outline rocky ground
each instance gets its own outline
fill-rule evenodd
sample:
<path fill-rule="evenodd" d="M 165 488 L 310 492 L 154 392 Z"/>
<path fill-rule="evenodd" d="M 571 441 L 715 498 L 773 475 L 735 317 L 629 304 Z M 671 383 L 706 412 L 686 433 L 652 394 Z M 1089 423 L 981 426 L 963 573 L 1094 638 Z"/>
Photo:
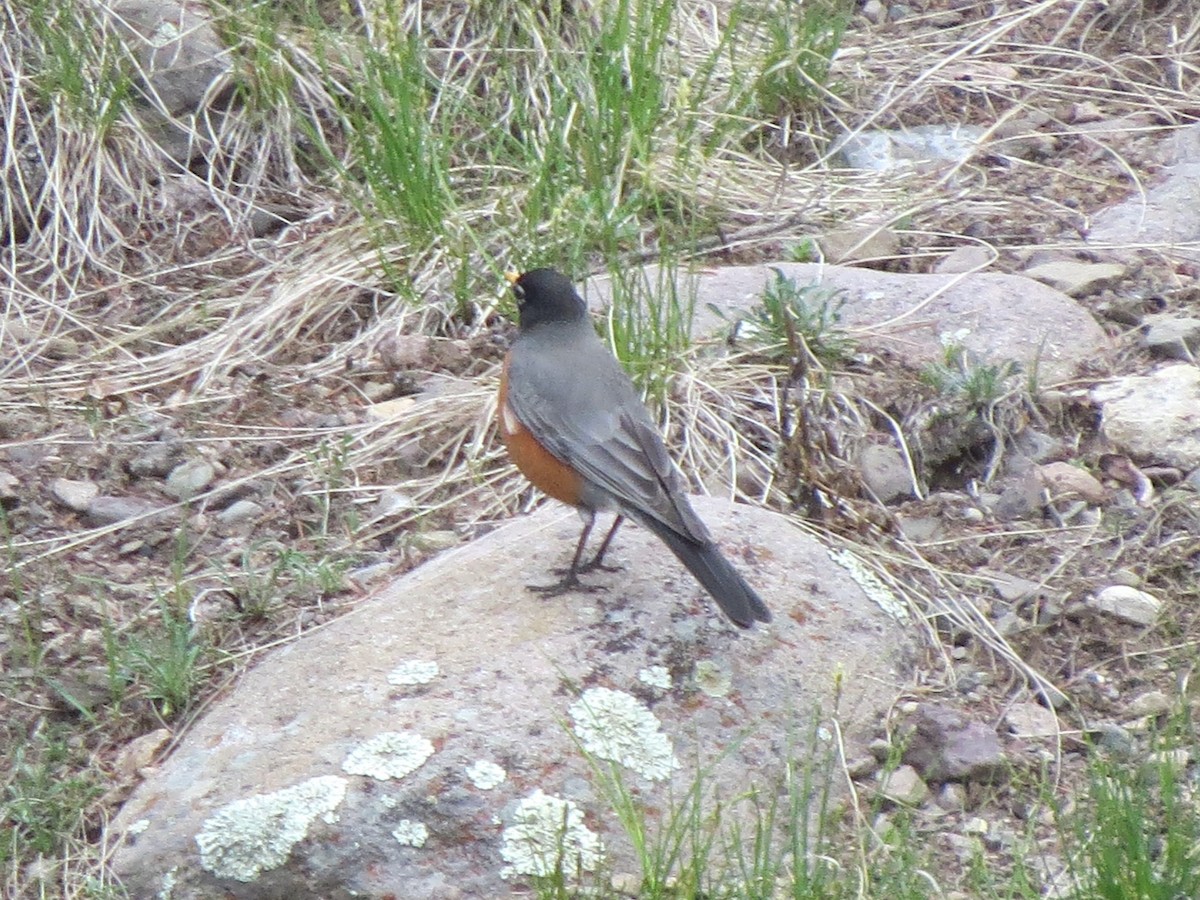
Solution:
<path fill-rule="evenodd" d="M 746 419 L 755 419 L 754 396 L 791 377 L 793 427 L 758 443 L 775 477 L 738 484 L 741 497 L 797 513 L 856 543 L 927 606 L 929 656 L 871 758 L 850 761 L 856 779 L 874 786 L 893 735 L 913 723 L 941 749 L 963 739 L 965 757 L 995 753 L 1010 778 L 955 779 L 919 754 L 882 784 L 883 793 L 916 809 L 912 825 L 947 864 L 945 884 L 964 891 L 977 854 L 998 874 L 1038 843 L 1052 884 L 1060 861 L 1055 810 L 1072 797 L 1097 744 L 1131 760 L 1163 750 L 1158 731 L 1190 716 L 1200 590 L 1200 454 L 1196 426 L 1200 307 L 1195 131 L 1179 136 L 1199 110 L 1189 98 L 1197 24 L 1184 4 L 1048 5 L 1043 16 L 1009 14 L 1013 40 L 991 44 L 985 59 L 944 49 L 993 12 L 965 4 L 870 4 L 856 17 L 832 76 L 857 124 L 873 108 L 875 130 L 961 122 L 988 130 L 965 158 L 911 165 L 947 199 L 898 216 L 887 203 L 845 225 L 816 221 L 706 257 L 706 265 L 757 262 L 812 252 L 896 273 L 988 271 L 1025 274 L 1070 295 L 1101 325 L 1109 341 L 1068 373 L 1046 378 L 1005 370 L 1003 348 L 983 362 L 963 350 L 919 366 L 894 351 L 780 359 L 749 348 L 761 376 L 745 376 Z M 495 311 L 502 291 L 479 291 L 471 314 L 410 312 L 370 263 L 327 250 L 326 238 L 355 216 L 348 204 L 316 191 L 287 199 L 301 209 L 231 225 L 201 192 L 168 198 L 180 221 L 175 262 L 150 283 L 109 279 L 95 268 L 49 305 L 54 315 L 27 315 L 29 259 L 5 263 L 12 284 L 0 338 L 9 390 L 0 407 L 0 503 L 8 556 L 0 609 L 0 742 L 15 749 L 2 771 L 9 800 L 49 792 L 83 814 L 36 825 L 73 836 L 64 857 L 95 867 L 104 821 L 190 723 L 260 652 L 332 620 L 375 587 L 536 502 L 504 464 L 489 423 L 489 401 L 510 324 Z M 60 847 L 10 862 L 12 893 L 67 881 Z M 193 287 L 205 279 L 239 286 L 258 306 L 208 308 Z M 893 79 L 899 49 L 934 60 Z M 1031 800 L 1027 785 L 1050 768 L 1056 794 Z M 123 359 L 106 355 L 105 328 L 122 333 Z M 1068 49 L 1081 47 L 1107 68 L 1078 67 Z M 290 292 L 313 302 L 278 307 L 263 299 Z M 894 477 L 908 454 L 920 489 Z M 444 300 L 450 288 L 434 280 L 430 296 Z M 1180 193 L 1154 193 L 1164 178 Z"/>

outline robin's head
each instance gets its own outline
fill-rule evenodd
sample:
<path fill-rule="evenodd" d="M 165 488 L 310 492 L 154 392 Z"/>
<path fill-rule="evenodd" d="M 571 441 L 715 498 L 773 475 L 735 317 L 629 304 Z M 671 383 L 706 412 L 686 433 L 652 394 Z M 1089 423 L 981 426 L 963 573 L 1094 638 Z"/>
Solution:
<path fill-rule="evenodd" d="M 537 268 L 518 275 L 507 275 L 517 302 L 521 329 L 525 331 L 540 324 L 577 322 L 586 319 L 587 305 L 576 291 L 570 280 L 556 270 L 548 268 Z"/>

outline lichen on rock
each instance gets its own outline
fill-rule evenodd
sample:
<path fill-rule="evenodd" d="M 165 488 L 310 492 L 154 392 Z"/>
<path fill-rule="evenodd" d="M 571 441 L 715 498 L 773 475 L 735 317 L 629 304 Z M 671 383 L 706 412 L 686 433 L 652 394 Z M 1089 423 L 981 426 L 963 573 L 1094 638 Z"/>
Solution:
<path fill-rule="evenodd" d="M 369 776 L 380 780 L 399 779 L 406 777 L 422 765 L 434 753 L 434 746 L 428 739 L 412 732 L 385 732 L 374 737 L 352 750 L 343 763 L 342 768 L 348 774 Z"/>
<path fill-rule="evenodd" d="M 252 796 L 235 801 L 223 807 L 206 820 L 196 838 L 202 866 L 215 876 L 246 882 L 252 881 L 262 873 L 283 864 L 296 844 L 305 838 L 312 823 L 319 817 L 330 824 L 337 820 L 334 812 L 344 799 L 348 780 L 337 776 L 319 776 L 273 793 Z"/>
<path fill-rule="evenodd" d="M 575 802 L 543 793 L 540 789 L 519 802 L 514 818 L 514 825 L 504 830 L 501 856 L 509 864 L 500 871 L 503 878 L 510 878 L 518 875 L 545 876 L 561 871 L 568 874 L 595 871 L 603 856 L 603 846 L 598 835 L 584 824 L 582 811 Z"/>
<path fill-rule="evenodd" d="M 666 780 L 679 766 L 670 740 L 661 730 L 661 723 L 646 706 L 630 694 L 605 688 L 590 688 L 568 709 L 574 724 L 574 731 L 585 751 L 601 759 L 618 763 L 653 781 Z"/>

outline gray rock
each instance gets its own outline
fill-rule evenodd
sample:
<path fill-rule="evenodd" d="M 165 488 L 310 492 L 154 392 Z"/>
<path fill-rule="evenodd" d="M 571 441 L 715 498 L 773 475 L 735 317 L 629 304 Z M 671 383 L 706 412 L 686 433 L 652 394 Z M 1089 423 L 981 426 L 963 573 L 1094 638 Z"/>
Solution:
<path fill-rule="evenodd" d="M 1036 472 L 1029 472 L 1024 474 L 1006 478 L 999 483 L 1000 493 L 993 503 L 987 503 L 985 495 L 980 494 L 980 499 L 994 516 L 1001 522 L 1008 522 L 1040 517 L 1043 509 L 1043 485 Z"/>
<path fill-rule="evenodd" d="M 984 270 L 995 260 L 995 253 L 983 246 L 976 244 L 966 244 L 956 248 L 937 263 L 934 268 L 934 272 L 938 274 L 959 274 Z"/>
<path fill-rule="evenodd" d="M 928 798 L 930 790 L 915 769 L 908 765 L 901 765 L 894 770 L 883 774 L 879 787 L 880 794 L 889 801 L 900 805 L 912 807 L 918 806 Z"/>
<path fill-rule="evenodd" d="M 217 514 L 216 518 L 219 523 L 229 526 L 256 519 L 264 513 L 264 508 L 259 504 L 249 499 L 238 499 Z"/>
<path fill-rule="evenodd" d="M 1026 270 L 1024 274 L 1065 293 L 1071 297 L 1082 297 L 1113 285 L 1126 276 L 1127 270 L 1125 266 L 1117 263 L 1093 263 L 1074 260 L 1059 260 L 1036 265 Z"/>
<path fill-rule="evenodd" d="M 1042 465 L 1037 471 L 1038 478 L 1050 493 L 1052 500 L 1077 497 L 1091 504 L 1103 504 L 1108 498 L 1108 491 L 1099 480 L 1084 469 L 1064 461 L 1058 461 Z"/>
<path fill-rule="evenodd" d="M 953 782 L 948 782 L 939 790 L 936 802 L 940 808 L 949 812 L 956 812 L 965 809 L 967 801 L 967 793 L 965 787 L 961 784 Z"/>
<path fill-rule="evenodd" d="M 97 526 L 110 525 L 150 516 L 164 511 L 164 507 L 151 501 L 138 497 L 124 497 L 101 495 L 96 497 L 87 505 L 86 516 Z"/>
<path fill-rule="evenodd" d="M 1160 716 L 1170 712 L 1174 705 L 1172 700 L 1165 692 L 1158 690 L 1152 690 L 1141 694 L 1131 700 L 1124 712 L 1129 716 L 1135 718 Z"/>
<path fill-rule="evenodd" d="M 56 478 L 50 483 L 51 492 L 56 500 L 64 506 L 75 511 L 82 512 L 86 511 L 91 503 L 99 494 L 99 487 L 96 483 L 86 480 L 74 480 L 63 478 Z"/>
<path fill-rule="evenodd" d="M 130 474 L 138 478 L 159 478 L 166 477 L 176 465 L 182 453 L 182 445 L 176 441 L 163 441 L 153 443 L 128 462 L 127 468 Z"/>
<path fill-rule="evenodd" d="M 1004 721 L 1009 730 L 1018 737 L 1033 738 L 1056 737 L 1061 733 L 1057 716 L 1053 710 L 1034 702 L 1020 702 L 1012 704 L 1005 712 Z"/>
<path fill-rule="evenodd" d="M 209 103 L 222 94 L 213 84 L 227 79 L 232 71 L 231 55 L 208 19 L 194 10 L 171 0 L 123 0 L 104 9 L 106 26 L 125 44 L 138 63 L 138 106 L 143 121 L 164 151 L 177 162 L 186 163 L 204 147 L 197 139 L 210 137 L 202 116 Z"/>
<path fill-rule="evenodd" d="M 825 259 L 830 262 L 840 264 L 891 259 L 900 252 L 900 239 L 894 231 L 878 226 L 867 225 L 837 230 L 818 236 L 817 242 Z"/>
<path fill-rule="evenodd" d="M 695 297 L 694 333 L 716 333 L 731 320 L 760 304 L 764 286 L 775 278 L 775 269 L 801 286 L 820 284 L 842 299 L 840 324 L 865 350 L 893 354 L 919 368 L 945 359 L 944 336 L 951 335 L 967 352 L 985 364 L 1019 363 L 1027 372 L 1036 368 L 1043 385 L 1072 376 L 1077 363 L 1092 359 L 1110 346 L 1110 341 L 1085 308 L 1058 291 L 1024 277 L 984 272 L 968 276 L 897 274 L 868 269 L 800 263 L 776 263 L 765 265 L 697 269 L 674 278 L 680 297 Z M 603 307 L 611 297 L 611 281 L 600 276 L 584 284 L 585 295 L 594 306 Z M 630 288 L 659 291 L 666 274 L 648 265 Z"/>
<path fill-rule="evenodd" d="M 812 708 L 840 708 L 852 758 L 867 752 L 855 735 L 870 733 L 909 675 L 912 626 L 900 626 L 822 546 L 770 512 L 698 497 L 697 510 L 776 615 L 773 624 L 742 632 L 723 621 L 693 579 L 641 528 L 622 529 L 611 552 L 622 571 L 585 577 L 601 590 L 547 598 L 525 590 L 570 556 L 579 526 L 575 512 L 547 507 L 420 567 L 333 623 L 267 655 L 191 728 L 168 759 L 138 788 L 110 827 L 115 869 L 131 897 L 155 897 L 168 877 L 174 900 L 230 895 L 243 899 L 381 896 L 401 885 L 407 898 L 506 897 L 528 885 L 530 843 L 543 832 L 576 863 L 610 872 L 638 872 L 637 860 L 579 745 L 603 768 L 612 760 L 647 811 L 649 828 L 660 828 L 703 765 L 705 782 L 721 800 L 722 821 L 751 828 L 753 805 L 735 799 L 780 785 L 790 759 L 831 750 L 806 745 Z M 720 697 L 694 688 L 701 669 L 723 672 L 729 687 Z"/>
<path fill-rule="evenodd" d="M 1133 587 L 1122 585 L 1109 585 L 1084 601 L 1087 607 L 1116 619 L 1130 624 L 1148 627 L 1153 626 L 1158 620 L 1162 607 L 1162 602 L 1151 594 Z"/>
<path fill-rule="evenodd" d="M 959 781 L 994 782 L 1003 776 L 1007 768 L 1007 760 L 995 729 L 966 717 L 963 713 L 943 705 L 922 702 L 903 730 L 905 745 L 903 761 L 911 765 L 925 778 L 932 781 Z"/>
<path fill-rule="evenodd" d="M 882 23 L 886 16 L 886 9 L 881 0 L 868 0 L 863 5 L 860 11 L 863 16 L 871 23 L 877 25 Z"/>
<path fill-rule="evenodd" d="M 7 509 L 15 508 L 20 502 L 18 491 L 19 479 L 8 470 L 0 470 L 0 507 Z"/>
<path fill-rule="evenodd" d="M 211 462 L 202 458 L 196 458 L 182 463 L 174 468 L 167 477 L 165 491 L 177 500 L 187 500 L 205 490 L 212 482 L 216 474 L 215 468 Z"/>
<path fill-rule="evenodd" d="M 864 447 L 858 458 L 858 463 L 863 480 L 870 491 L 881 503 L 888 503 L 894 500 L 913 496 L 912 476 L 904 455 L 894 446 L 882 444 L 870 444 Z"/>
<path fill-rule="evenodd" d="M 1091 399 L 1102 406 L 1102 433 L 1119 450 L 1139 459 L 1169 464 L 1185 471 L 1200 467 L 1200 377 L 1200 367 L 1186 364 L 1170 364 L 1146 376 L 1129 376 L 1115 379 L 1091 390 Z"/>
<path fill-rule="evenodd" d="M 1191 361 L 1195 361 L 1197 353 L 1200 353 L 1200 318 L 1164 316 L 1148 317 L 1143 328 L 1143 343 L 1150 352 L 1162 357 Z"/>

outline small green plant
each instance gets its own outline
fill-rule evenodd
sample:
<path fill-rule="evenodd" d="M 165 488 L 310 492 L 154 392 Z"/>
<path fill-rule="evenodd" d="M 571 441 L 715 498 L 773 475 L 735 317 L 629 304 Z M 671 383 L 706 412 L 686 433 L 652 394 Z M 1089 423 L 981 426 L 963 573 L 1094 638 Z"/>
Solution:
<path fill-rule="evenodd" d="M 854 7 L 845 0 L 780 0 L 764 7 L 762 21 L 767 43 L 767 51 L 756 85 L 760 111 L 767 116 L 783 118 L 794 112 L 818 107 L 828 79 L 831 61 L 840 44 Z"/>
<path fill-rule="evenodd" d="M 649 284 L 640 271 L 611 270 L 613 292 L 607 320 L 609 340 L 616 354 L 635 382 L 655 404 L 665 402 L 670 380 L 679 367 L 679 362 L 690 346 L 690 332 L 694 309 L 694 296 L 681 296 L 674 266 L 664 265 L 657 269 L 657 284 Z"/>
<path fill-rule="evenodd" d="M 853 351 L 853 342 L 839 327 L 844 300 L 834 291 L 815 284 L 800 286 L 780 270 L 775 268 L 774 277 L 764 288 L 761 303 L 739 322 L 738 333 L 761 347 L 768 356 L 781 359 L 798 358 L 807 352 L 826 364 L 834 364 L 846 358 Z"/>
<path fill-rule="evenodd" d="M 189 707 L 202 680 L 201 665 L 206 643 L 187 616 L 187 606 L 178 604 L 176 590 L 159 598 L 159 620 L 157 626 L 131 633 L 126 637 L 122 654 L 127 672 L 141 688 L 163 718 L 168 720 Z"/>
<path fill-rule="evenodd" d="M 11 763 L 0 791 L 0 862 L 6 870 L 10 863 L 29 860 L 39 856 L 54 858 L 63 856 L 70 840 L 80 832 L 88 806 L 103 792 L 100 785 L 82 773 L 86 767 L 73 747 L 71 734 L 62 726 L 48 726 L 26 740 L 10 747 Z"/>
<path fill-rule="evenodd" d="M 1192 786 L 1178 754 L 1195 745 L 1194 739 L 1182 740 L 1181 729 L 1173 729 L 1157 743 L 1161 749 L 1149 755 L 1140 765 L 1109 759 L 1098 752 L 1090 762 L 1087 789 L 1069 826 L 1074 838 L 1068 859 L 1070 871 L 1079 887 L 1075 895 L 1080 900 L 1171 900 L 1200 896 L 1200 859 L 1196 856 L 1200 841 L 1200 811 L 1196 807 Z"/>
<path fill-rule="evenodd" d="M 987 417 L 995 406 L 1009 391 L 1009 381 L 1022 370 L 1017 362 L 1010 360 L 997 364 L 985 364 L 974 359 L 971 353 L 953 336 L 943 340 L 944 349 L 943 360 L 926 368 L 920 375 L 921 380 L 943 395 L 962 403 L 968 408 Z"/>

